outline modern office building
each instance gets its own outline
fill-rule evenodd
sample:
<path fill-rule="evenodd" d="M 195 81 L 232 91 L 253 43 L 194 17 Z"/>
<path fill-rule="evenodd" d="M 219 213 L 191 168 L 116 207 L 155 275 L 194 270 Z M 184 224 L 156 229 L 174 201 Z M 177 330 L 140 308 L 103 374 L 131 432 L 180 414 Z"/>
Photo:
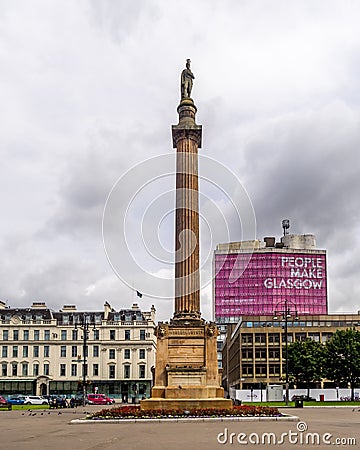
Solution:
<path fill-rule="evenodd" d="M 320 342 L 325 342 L 330 339 L 336 330 L 350 328 L 360 330 L 360 312 L 356 314 L 302 315 L 297 316 L 291 306 L 287 319 L 287 332 L 284 326 L 284 321 L 280 317 L 274 318 L 274 315 L 243 316 L 238 323 L 229 325 L 228 332 L 223 348 L 223 385 L 228 391 L 230 387 L 237 389 L 257 389 L 268 384 L 278 384 L 285 381 L 286 370 L 285 357 L 286 353 L 285 349 L 286 335 L 288 343 L 310 339 Z M 334 387 L 324 385 L 320 387 Z"/>
<path fill-rule="evenodd" d="M 226 336 L 227 323 L 237 323 L 245 315 L 273 315 L 275 310 L 286 300 L 291 303 L 296 305 L 297 312 L 304 315 L 327 314 L 328 310 L 327 289 L 327 271 L 326 250 L 320 250 L 316 248 L 315 236 L 310 234 L 304 235 L 284 234 L 279 243 L 272 237 L 264 238 L 264 242 L 257 240 L 218 244 L 214 253 L 213 264 L 213 317 L 220 330 L 220 335 L 218 341 L 218 361 L 221 366 L 221 355 L 222 343 Z"/>
<path fill-rule="evenodd" d="M 216 248 L 214 258 L 214 316 L 217 323 L 230 323 L 237 322 L 241 316 L 246 315 L 272 314 L 278 304 L 287 299 L 295 303 L 300 314 L 327 314 L 326 250 L 316 249 L 315 239 L 314 235 L 285 235 L 277 244 L 274 238 L 265 238 L 263 243 L 259 241 L 250 241 L 234 243 L 220 244 Z"/>
<path fill-rule="evenodd" d="M 135 303 L 132 308 L 115 311 L 106 301 L 103 311 L 78 311 L 75 305 L 64 306 L 60 311 L 52 311 L 42 302 L 34 302 L 30 308 L 8 308 L 4 302 L 0 302 L 0 364 L 1 370 L 0 393 L 5 395 L 16 393 L 43 395 L 55 393 L 60 394 L 73 394 L 82 390 L 84 380 L 88 392 L 98 391 L 127 401 L 134 398 L 142 398 L 149 395 L 152 381 L 151 369 L 155 362 L 156 338 L 154 334 L 155 324 L 155 307 L 148 312 L 142 311 Z"/>

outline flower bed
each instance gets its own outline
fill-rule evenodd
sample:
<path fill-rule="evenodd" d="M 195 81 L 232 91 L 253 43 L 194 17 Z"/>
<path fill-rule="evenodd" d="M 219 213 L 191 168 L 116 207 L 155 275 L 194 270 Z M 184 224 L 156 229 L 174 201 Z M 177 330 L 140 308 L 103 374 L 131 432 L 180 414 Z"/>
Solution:
<path fill-rule="evenodd" d="M 262 406 L 235 406 L 230 409 L 223 409 L 211 408 L 201 409 L 179 410 L 166 410 L 162 409 L 146 410 L 141 410 L 139 405 L 135 406 L 127 406 L 115 407 L 108 409 L 104 409 L 88 416 L 87 419 L 98 420 L 130 418 L 162 418 L 215 417 L 239 417 L 237 416 L 250 417 L 259 416 L 266 417 L 276 417 L 281 416 L 277 408 Z"/>

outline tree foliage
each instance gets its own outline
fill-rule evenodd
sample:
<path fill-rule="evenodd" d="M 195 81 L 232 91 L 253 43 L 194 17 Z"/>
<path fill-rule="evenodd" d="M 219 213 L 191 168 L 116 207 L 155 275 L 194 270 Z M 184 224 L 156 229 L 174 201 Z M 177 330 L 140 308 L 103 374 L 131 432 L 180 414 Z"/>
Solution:
<path fill-rule="evenodd" d="M 349 384 L 351 389 L 351 396 L 354 401 L 354 389 L 360 382 L 360 332 L 352 329 L 345 330 L 337 330 L 329 341 L 327 341 L 325 348 L 325 377 L 338 383 L 344 382 Z"/>
<path fill-rule="evenodd" d="M 293 379 L 295 383 L 305 383 L 309 391 L 311 382 L 318 382 L 322 379 L 323 373 L 323 368 L 324 346 L 319 342 L 309 339 L 303 341 L 297 341 L 289 345 L 288 350 L 288 360 L 289 374 Z"/>

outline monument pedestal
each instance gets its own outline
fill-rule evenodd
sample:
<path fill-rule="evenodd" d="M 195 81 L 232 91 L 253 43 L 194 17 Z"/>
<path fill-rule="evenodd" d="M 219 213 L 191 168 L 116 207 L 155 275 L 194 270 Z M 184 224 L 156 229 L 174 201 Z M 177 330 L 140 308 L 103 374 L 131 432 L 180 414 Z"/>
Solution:
<path fill-rule="evenodd" d="M 151 399 L 141 400 L 140 402 L 140 406 L 142 410 L 153 410 L 157 409 L 170 410 L 180 410 L 203 409 L 211 408 L 222 409 L 228 409 L 232 408 L 232 401 L 227 399 L 222 398 L 204 399 L 191 399 L 193 398 L 185 399 L 172 399 L 150 398 Z"/>
<path fill-rule="evenodd" d="M 154 373 L 154 384 L 151 394 L 151 398 L 140 401 L 141 409 L 147 410 L 152 409 L 180 409 L 203 408 L 231 408 L 232 404 L 231 400 L 224 399 L 224 390 L 220 387 L 221 377 L 217 363 L 217 349 L 216 338 L 219 333 L 214 323 L 206 323 L 202 320 L 197 320 L 190 322 L 186 320 L 174 320 L 170 323 L 159 323 L 156 329 L 157 341 L 156 365 Z"/>

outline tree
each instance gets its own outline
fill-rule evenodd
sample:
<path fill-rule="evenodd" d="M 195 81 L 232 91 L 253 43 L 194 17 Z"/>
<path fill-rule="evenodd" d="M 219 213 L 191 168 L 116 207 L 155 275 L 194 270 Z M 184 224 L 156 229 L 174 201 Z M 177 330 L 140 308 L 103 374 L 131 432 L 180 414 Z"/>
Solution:
<path fill-rule="evenodd" d="M 314 341 L 310 339 L 303 341 L 297 341 L 289 345 L 288 350 L 288 359 L 289 375 L 291 375 L 295 383 L 305 383 L 307 387 L 307 395 L 310 396 L 310 383 L 314 382 L 318 382 L 322 379 L 323 373 L 323 366 L 324 346 L 319 342 Z"/>
<path fill-rule="evenodd" d="M 332 380 L 338 383 L 345 382 L 350 385 L 351 391 L 351 400 L 354 401 L 354 389 L 360 382 L 360 332 L 352 329 L 345 330 L 337 330 L 329 341 L 327 341 L 325 348 L 325 373 L 328 379 Z"/>

